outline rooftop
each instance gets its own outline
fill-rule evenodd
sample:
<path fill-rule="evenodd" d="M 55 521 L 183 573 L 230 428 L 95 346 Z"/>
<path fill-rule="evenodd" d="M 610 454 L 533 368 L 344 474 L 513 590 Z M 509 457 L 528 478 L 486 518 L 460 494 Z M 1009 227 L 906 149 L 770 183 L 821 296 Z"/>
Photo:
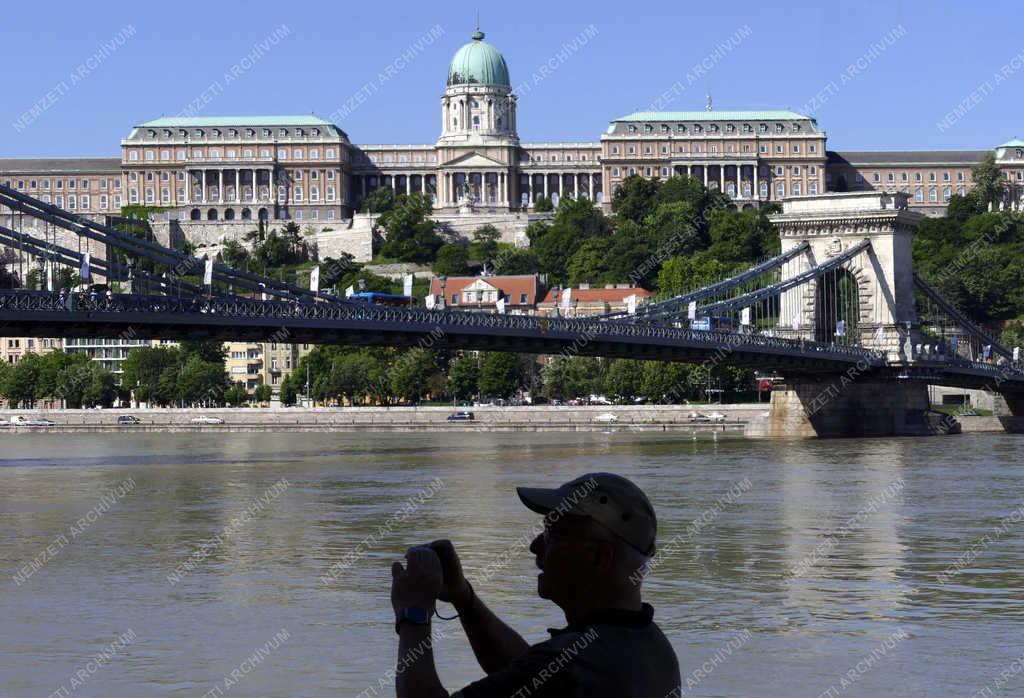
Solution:
<path fill-rule="evenodd" d="M 924 165 L 973 165 L 979 162 L 989 151 L 979 151 L 975 150 L 963 151 L 952 150 L 948 151 L 937 151 L 922 150 L 918 151 L 828 151 L 828 164 L 873 165 L 888 165 L 901 166 Z"/>
<path fill-rule="evenodd" d="M 276 116 L 221 116 L 199 117 L 162 117 L 139 124 L 139 127 L 150 127 L 159 128 L 182 127 L 245 126 L 251 127 L 274 126 L 332 126 L 331 122 L 322 119 L 313 115 L 280 115 Z"/>
<path fill-rule="evenodd" d="M 613 120 L 613 122 L 656 121 L 742 121 L 746 120 L 755 121 L 784 120 L 814 120 L 812 117 L 791 111 L 786 110 L 748 111 L 732 111 L 704 110 L 697 111 L 662 112 L 654 111 L 638 111 Z"/>
<path fill-rule="evenodd" d="M 47 172 L 58 173 L 62 172 L 73 173 L 104 172 L 119 173 L 121 168 L 121 160 L 118 156 L 110 158 L 8 158 L 0 159 L 0 172 Z"/>

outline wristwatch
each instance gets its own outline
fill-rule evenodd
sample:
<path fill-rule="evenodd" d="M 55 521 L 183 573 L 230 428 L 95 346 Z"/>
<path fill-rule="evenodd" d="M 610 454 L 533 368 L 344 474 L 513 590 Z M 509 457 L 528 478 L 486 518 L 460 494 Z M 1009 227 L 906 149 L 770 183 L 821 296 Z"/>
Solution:
<path fill-rule="evenodd" d="M 431 610 L 423 607 L 414 606 L 401 609 L 396 615 L 396 633 L 400 631 L 400 626 L 404 621 L 418 625 L 429 625 L 432 614 Z"/>

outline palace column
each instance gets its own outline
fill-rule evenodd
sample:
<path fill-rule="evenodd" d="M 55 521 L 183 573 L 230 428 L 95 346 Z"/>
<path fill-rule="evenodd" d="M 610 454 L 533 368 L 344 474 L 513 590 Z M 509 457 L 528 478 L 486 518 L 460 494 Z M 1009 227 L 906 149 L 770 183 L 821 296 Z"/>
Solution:
<path fill-rule="evenodd" d="M 709 183 L 708 174 L 708 166 L 706 163 L 702 165 L 703 179 L 705 188 L 707 188 Z"/>
<path fill-rule="evenodd" d="M 725 166 L 719 163 L 719 183 L 720 181 L 719 191 L 724 193 L 726 191 L 725 182 Z"/>
<path fill-rule="evenodd" d="M 544 181 L 544 185 L 543 189 L 545 198 L 549 198 L 549 177 L 550 177 L 549 173 L 544 173 L 543 176 Z"/>
<path fill-rule="evenodd" d="M 590 200 L 594 202 L 594 178 L 593 174 L 587 174 L 588 182 L 588 188 Z"/>
<path fill-rule="evenodd" d="M 756 199 L 760 200 L 758 177 L 758 171 L 759 167 L 756 162 L 753 167 L 753 194 Z"/>

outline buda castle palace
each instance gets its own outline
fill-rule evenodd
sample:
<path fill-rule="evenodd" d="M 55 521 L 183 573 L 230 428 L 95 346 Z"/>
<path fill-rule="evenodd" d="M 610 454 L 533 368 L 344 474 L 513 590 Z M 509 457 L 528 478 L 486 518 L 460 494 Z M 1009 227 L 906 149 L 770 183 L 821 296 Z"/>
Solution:
<path fill-rule="evenodd" d="M 942 214 L 950 197 L 971 188 L 971 168 L 989 151 L 828 151 L 825 133 L 813 117 L 791 111 L 715 111 L 653 112 L 635 112 L 613 119 L 595 142 L 525 143 L 518 137 L 517 104 L 506 60 L 478 28 L 452 58 L 440 104 L 441 130 L 436 144 L 357 145 L 335 123 L 313 116 L 161 117 L 136 125 L 122 141 L 120 158 L 0 159 L 0 182 L 72 212 L 100 219 L 118 215 L 126 204 L 160 207 L 153 224 L 169 237 L 176 233 L 198 244 L 214 244 L 252 230 L 253 220 L 294 221 L 317 232 L 322 253 L 351 252 L 361 261 L 370 258 L 370 220 L 357 212 L 366 195 L 381 186 L 399 193 L 421 192 L 432 200 L 436 219 L 451 229 L 468 232 L 483 222 L 493 222 L 511 240 L 524 230 L 538 198 L 586 197 L 607 208 L 617 187 L 629 175 L 648 177 L 692 176 L 727 194 L 738 208 L 829 191 L 879 190 L 908 193 L 911 206 L 931 215 Z M 997 163 L 1009 180 L 1007 206 L 1018 208 L 1024 186 L 1024 141 L 1013 140 L 995 148 Z"/>

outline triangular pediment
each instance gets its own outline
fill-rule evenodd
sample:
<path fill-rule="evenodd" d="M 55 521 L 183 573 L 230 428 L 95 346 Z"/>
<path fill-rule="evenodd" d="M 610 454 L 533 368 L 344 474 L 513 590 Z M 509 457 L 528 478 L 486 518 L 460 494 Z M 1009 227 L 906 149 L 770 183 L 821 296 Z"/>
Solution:
<path fill-rule="evenodd" d="M 452 168 L 507 168 L 509 164 L 500 162 L 475 152 L 470 152 L 441 164 L 441 167 Z"/>

